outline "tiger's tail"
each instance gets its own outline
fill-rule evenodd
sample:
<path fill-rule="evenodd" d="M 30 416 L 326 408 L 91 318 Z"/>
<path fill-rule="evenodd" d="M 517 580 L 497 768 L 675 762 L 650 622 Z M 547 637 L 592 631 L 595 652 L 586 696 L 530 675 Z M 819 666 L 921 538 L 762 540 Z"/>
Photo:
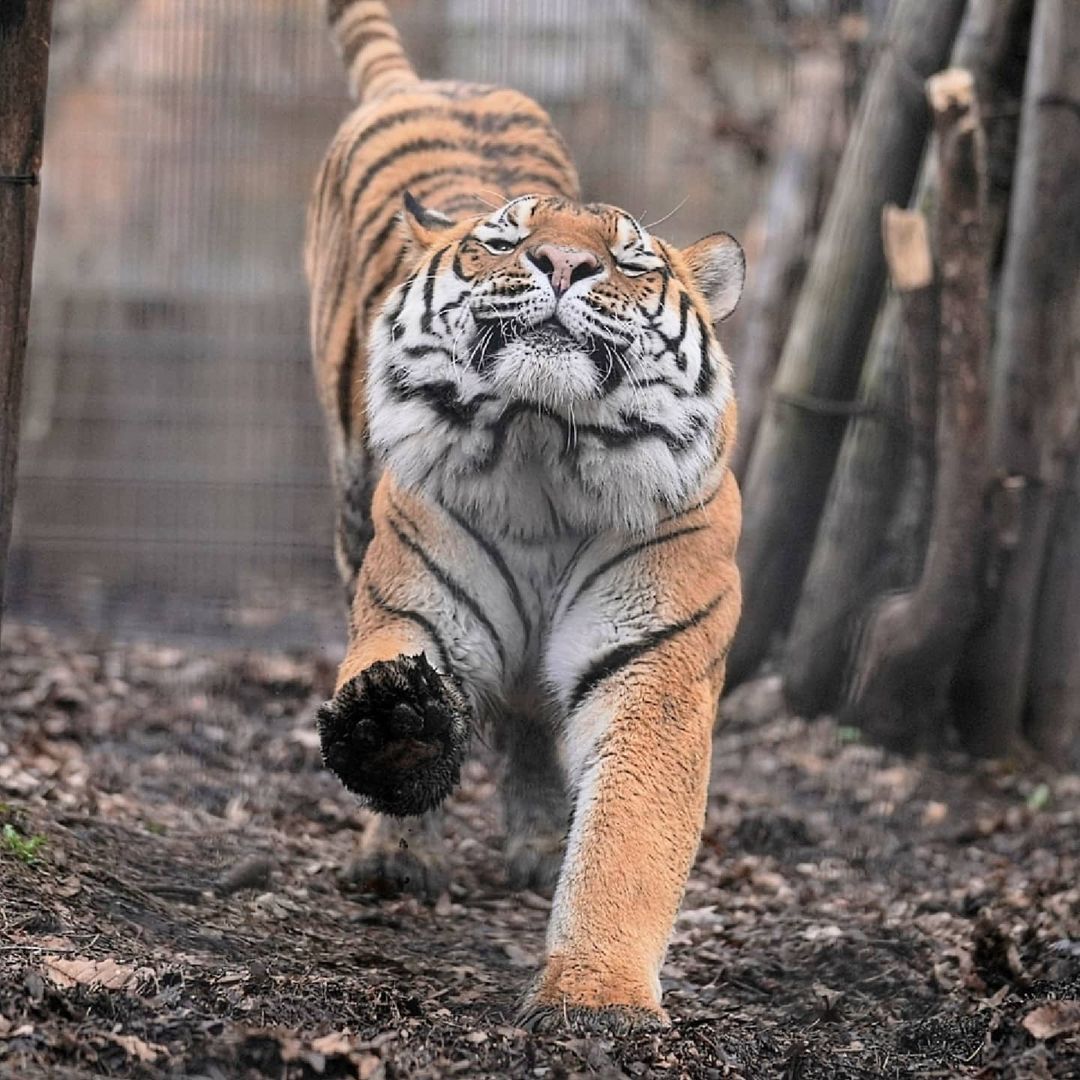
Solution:
<path fill-rule="evenodd" d="M 419 77 L 408 59 L 386 4 L 383 0 L 326 0 L 327 17 L 334 38 L 347 70 L 351 93 L 356 101 L 365 101 L 377 97 L 390 88 L 418 82 Z"/>

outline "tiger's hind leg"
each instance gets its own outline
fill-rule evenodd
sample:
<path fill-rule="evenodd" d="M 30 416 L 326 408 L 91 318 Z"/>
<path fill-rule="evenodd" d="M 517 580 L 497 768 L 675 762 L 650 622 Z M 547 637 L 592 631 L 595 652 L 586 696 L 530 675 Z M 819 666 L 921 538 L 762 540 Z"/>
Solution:
<path fill-rule="evenodd" d="M 409 894 L 430 902 L 436 900 L 449 886 L 449 871 L 443 834 L 443 809 L 438 808 L 419 817 L 395 820 L 382 815 L 373 815 L 362 837 L 358 854 L 340 871 L 339 878 L 343 886 L 386 898 Z"/>
<path fill-rule="evenodd" d="M 562 769 L 558 757 L 554 725 L 535 709 L 527 708 L 511 715 L 501 729 L 501 744 L 505 755 L 501 785 L 506 829 L 504 854 L 508 885 L 515 890 L 527 889 L 546 894 L 553 890 L 562 860 L 569 809 Z"/>

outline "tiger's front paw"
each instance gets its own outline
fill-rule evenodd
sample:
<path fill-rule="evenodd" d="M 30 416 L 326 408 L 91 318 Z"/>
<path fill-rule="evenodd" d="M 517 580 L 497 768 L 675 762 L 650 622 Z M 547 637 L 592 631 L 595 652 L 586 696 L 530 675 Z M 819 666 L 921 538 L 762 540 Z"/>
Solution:
<path fill-rule="evenodd" d="M 564 1002 L 537 1003 L 523 1010 L 517 1019 L 518 1026 L 535 1033 L 567 1032 L 608 1036 L 618 1036 L 662 1030 L 670 1026 L 670 1020 L 665 1012 L 630 1006 L 585 1006 Z"/>
<path fill-rule="evenodd" d="M 458 783 L 472 719 L 468 704 L 454 680 L 435 671 L 422 654 L 375 662 L 340 687 L 334 697 L 319 707 L 317 721 L 324 763 L 351 790 L 363 797 L 368 805 L 377 812 L 397 817 L 420 815 L 438 806 Z"/>
<path fill-rule="evenodd" d="M 659 1030 L 670 1026 L 670 1020 L 645 981 L 617 976 L 611 971 L 601 972 L 549 958 L 548 964 L 526 996 L 517 1018 L 518 1025 L 533 1032 L 567 1031 L 618 1036 L 638 1032 Z"/>

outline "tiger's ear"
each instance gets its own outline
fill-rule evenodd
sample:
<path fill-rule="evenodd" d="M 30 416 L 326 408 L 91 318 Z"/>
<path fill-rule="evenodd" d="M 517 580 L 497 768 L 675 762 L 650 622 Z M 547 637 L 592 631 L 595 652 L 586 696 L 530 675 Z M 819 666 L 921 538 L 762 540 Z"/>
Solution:
<path fill-rule="evenodd" d="M 713 321 L 718 322 L 728 317 L 734 310 L 741 296 L 745 279 L 745 256 L 739 243 L 727 233 L 719 232 L 704 237 L 682 251 L 682 256 L 696 283 L 708 304 Z"/>
<path fill-rule="evenodd" d="M 413 239 L 423 247 L 429 247 L 435 243 L 439 232 L 455 224 L 453 220 L 440 212 L 426 207 L 408 191 L 404 192 L 402 218 Z"/>

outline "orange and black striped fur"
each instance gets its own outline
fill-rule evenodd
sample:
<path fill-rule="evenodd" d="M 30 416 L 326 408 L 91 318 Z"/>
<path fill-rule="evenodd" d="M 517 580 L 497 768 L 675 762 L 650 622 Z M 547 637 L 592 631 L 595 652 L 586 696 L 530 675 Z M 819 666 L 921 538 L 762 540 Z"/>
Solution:
<path fill-rule="evenodd" d="M 555 888 L 544 966 L 526 995 L 522 1023 L 619 1030 L 665 1022 L 657 976 L 699 838 L 705 806 L 713 718 L 741 600 L 734 555 L 740 522 L 739 496 L 727 462 L 736 424 L 729 367 L 712 327 L 734 307 L 742 287 L 743 255 L 731 237 L 717 233 L 679 251 L 612 206 L 580 202 L 574 166 L 543 110 L 511 90 L 417 79 L 380 0 L 328 0 L 329 16 L 359 104 L 340 128 L 319 173 L 310 211 L 306 254 L 316 375 L 328 424 L 338 508 L 337 556 L 351 604 L 350 641 L 335 695 L 318 714 L 325 760 L 379 815 L 353 872 L 373 885 L 437 893 L 445 883 L 436 807 L 455 784 L 469 731 L 485 724 L 505 753 L 506 858 L 511 885 Z M 406 848 L 388 815 L 405 819 Z"/>

